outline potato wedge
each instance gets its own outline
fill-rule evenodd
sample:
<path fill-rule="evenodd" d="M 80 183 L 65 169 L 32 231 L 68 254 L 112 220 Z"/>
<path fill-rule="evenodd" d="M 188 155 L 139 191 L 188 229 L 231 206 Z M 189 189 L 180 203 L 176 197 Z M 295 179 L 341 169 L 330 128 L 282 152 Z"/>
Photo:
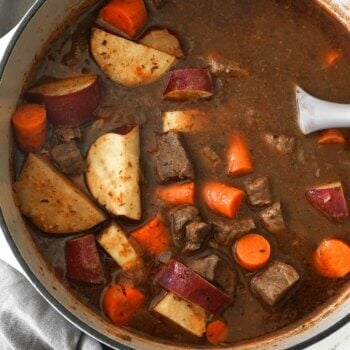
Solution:
<path fill-rule="evenodd" d="M 140 155 L 139 126 L 133 126 L 132 128 L 128 127 L 117 130 L 113 133 L 108 133 L 100 137 L 91 147 L 88 153 L 86 179 L 88 187 L 94 198 L 112 214 L 134 220 L 141 220 L 141 203 L 139 182 L 140 178 L 140 167 L 139 163 Z"/>
<path fill-rule="evenodd" d="M 116 262 L 120 265 L 122 269 L 127 270 L 132 270 L 140 266 L 141 259 L 133 247 L 130 243 L 126 235 L 118 224 L 114 222 L 112 222 L 97 236 L 97 240 L 99 243 Z"/>
<path fill-rule="evenodd" d="M 175 323 L 182 328 L 187 331 L 198 337 L 202 337 L 206 329 L 206 317 L 205 310 L 199 306 L 178 297 L 172 293 L 168 292 L 154 307 L 152 310 Z"/>
<path fill-rule="evenodd" d="M 91 42 L 91 49 L 94 59 L 107 76 L 112 80 L 125 86 L 132 87 L 142 85 L 149 84 L 157 80 L 167 72 L 175 62 L 176 58 L 168 54 L 146 46 L 128 40 L 106 32 L 100 29 L 94 28 L 92 33 Z"/>
<path fill-rule="evenodd" d="M 180 132 L 193 132 L 210 131 L 210 123 L 209 116 L 204 111 L 193 109 L 189 110 L 177 111 L 166 111 L 162 113 L 163 127 L 163 132 L 167 132 L 173 130 Z"/>
<path fill-rule="evenodd" d="M 41 156 L 33 154 L 29 154 L 20 176 L 14 186 L 14 190 L 21 212 L 43 231 L 49 233 L 61 234 L 76 233 L 91 229 L 106 220 L 106 215 L 95 205 L 91 199 L 60 173 L 46 160 Z"/>

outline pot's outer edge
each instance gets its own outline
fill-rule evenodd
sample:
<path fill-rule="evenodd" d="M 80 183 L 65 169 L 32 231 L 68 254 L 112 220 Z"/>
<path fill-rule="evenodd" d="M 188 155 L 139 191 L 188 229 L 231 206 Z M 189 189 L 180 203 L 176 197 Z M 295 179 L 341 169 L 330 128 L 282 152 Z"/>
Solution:
<path fill-rule="evenodd" d="M 133 349 L 115 341 L 92 328 L 78 318 L 59 302 L 44 286 L 31 270 L 30 268 L 23 258 L 12 237 L 7 225 L 2 211 L 0 207 L 0 226 L 5 237 L 5 238 L 28 279 L 33 286 L 46 301 L 59 313 L 70 322 L 82 331 L 104 344 L 122 350 Z M 0 81 L 13 49 L 24 30 L 31 19 L 45 2 L 45 0 L 38 0 L 27 13 L 23 18 L 14 32 L 9 44 L 6 49 L 0 64 Z M 312 345 L 324 339 L 350 322 L 350 312 L 347 315 L 328 328 L 316 335 L 298 344 L 285 349 L 287 350 L 300 350 Z"/>

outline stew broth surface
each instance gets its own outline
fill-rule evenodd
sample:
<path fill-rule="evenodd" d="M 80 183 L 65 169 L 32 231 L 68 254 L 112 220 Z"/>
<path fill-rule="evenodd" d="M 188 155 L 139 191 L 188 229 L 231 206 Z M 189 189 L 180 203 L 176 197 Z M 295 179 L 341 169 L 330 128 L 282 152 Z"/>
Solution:
<path fill-rule="evenodd" d="M 148 27 L 158 26 L 173 30 L 180 38 L 186 57 L 177 63 L 176 68 L 206 66 L 206 58 L 210 52 L 216 51 L 237 62 L 249 72 L 247 76 L 227 77 L 223 76 L 215 78 L 215 95 L 207 101 L 177 102 L 163 100 L 162 96 L 167 80 L 165 76 L 153 84 L 130 89 L 109 81 L 92 59 L 89 49 L 90 30 L 96 19 L 96 12 L 85 14 L 53 44 L 32 80 L 32 85 L 51 79 L 91 72 L 98 74 L 102 83 L 103 101 L 97 115 L 106 118 L 107 129 L 111 130 L 125 124 L 141 124 L 141 130 L 143 224 L 159 212 L 159 203 L 153 195 L 158 182 L 154 171 L 153 154 L 157 135 L 162 132 L 161 111 L 168 110 L 199 108 L 211 115 L 211 123 L 205 132 L 184 134 L 184 139 L 195 168 L 195 180 L 199 189 L 205 181 L 212 179 L 244 189 L 244 183 L 248 178 L 268 177 L 274 200 L 282 202 L 287 231 L 278 236 L 268 233 L 259 222 L 258 212 L 245 203 L 237 217 L 253 217 L 257 225 L 257 232 L 268 238 L 272 248 L 272 259 L 279 258 L 289 263 L 301 274 L 302 280 L 299 288 L 281 307 L 274 309 L 265 306 L 252 294 L 248 282 L 252 274 L 244 271 L 232 260 L 239 277 L 234 303 L 222 314 L 229 326 L 228 342 L 235 342 L 254 338 L 282 328 L 308 315 L 322 305 L 349 281 L 349 277 L 333 280 L 320 277 L 312 267 L 312 254 L 315 248 L 326 237 L 337 237 L 350 242 L 350 220 L 332 222 L 312 207 L 305 197 L 305 189 L 311 186 L 337 180 L 343 180 L 346 196 L 350 190 L 348 179 L 350 164 L 349 150 L 340 145 L 317 145 L 317 135 L 303 136 L 297 127 L 294 88 L 296 83 L 318 98 L 350 104 L 350 38 L 348 33 L 309 1 L 267 0 L 254 1 L 244 0 L 201 0 L 181 1 L 170 0 L 160 11 L 149 11 Z M 64 244 L 68 238 L 54 237 L 38 232 L 33 232 L 33 237 L 40 251 L 65 284 L 84 301 L 100 313 L 100 296 L 105 286 L 93 286 L 70 282 L 65 277 Z M 204 344 L 206 340 L 194 337 L 148 311 L 149 303 L 162 291 L 150 280 L 139 287 L 146 293 L 147 301 L 144 307 L 126 326 L 156 337 L 192 344 Z M 225 160 L 228 139 L 233 129 L 241 130 L 247 138 L 254 163 L 253 174 L 234 178 L 227 175 L 225 161 L 215 168 L 207 165 L 201 152 L 205 146 L 210 146 Z M 291 155 L 281 155 L 268 148 L 262 137 L 265 132 L 280 133 L 295 137 L 297 144 L 296 149 Z M 323 57 L 330 48 L 340 49 L 345 57 L 332 68 L 326 69 L 323 64 Z M 109 282 L 119 273 L 118 266 L 100 249 Z M 197 197 L 197 204 L 205 221 L 217 217 Z M 141 225 L 118 221 L 129 232 Z M 75 177 L 76 183 L 85 188 L 84 179 Z M 150 259 L 149 268 L 155 271 L 158 266 Z M 81 147 L 85 153 L 90 145 L 87 140 Z M 230 250 L 222 249 L 230 255 Z M 82 131 L 87 133 L 88 126 Z"/>

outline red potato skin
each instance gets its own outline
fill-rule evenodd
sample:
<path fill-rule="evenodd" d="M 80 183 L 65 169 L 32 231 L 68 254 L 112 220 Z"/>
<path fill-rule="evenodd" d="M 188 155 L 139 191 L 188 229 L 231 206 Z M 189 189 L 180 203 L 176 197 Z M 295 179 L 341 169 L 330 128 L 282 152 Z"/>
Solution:
<path fill-rule="evenodd" d="M 72 280 L 94 284 L 101 284 L 105 282 L 104 271 L 97 248 L 94 235 L 90 234 L 67 241 L 65 247 L 66 269 L 66 277 Z"/>
<path fill-rule="evenodd" d="M 155 282 L 159 284 L 163 288 L 172 292 L 180 297 L 200 306 L 208 312 L 212 314 L 216 314 L 222 311 L 225 306 L 231 302 L 231 298 L 204 279 L 198 275 L 191 269 L 177 261 L 173 260 L 167 265 L 162 268 L 155 277 Z"/>
<path fill-rule="evenodd" d="M 206 68 L 190 68 L 188 69 L 179 69 L 171 71 L 169 79 L 168 84 L 163 95 L 164 99 L 181 100 L 198 99 L 203 98 L 207 98 L 211 97 L 214 93 L 214 89 L 212 79 L 209 70 Z"/>
<path fill-rule="evenodd" d="M 310 189 L 306 191 L 306 196 L 312 205 L 323 213 L 323 214 L 332 219 L 341 219 L 349 216 L 348 207 L 341 185 L 335 187 L 330 184 L 329 188 L 316 188 Z"/>
<path fill-rule="evenodd" d="M 101 94 L 99 81 L 97 78 L 93 83 L 82 90 L 65 95 L 59 96 L 48 96 L 43 94 L 27 91 L 24 95 L 25 99 L 31 102 L 46 105 L 48 120 L 56 126 L 69 127 L 78 127 L 90 121 L 94 118 L 94 113 L 101 101 Z"/>

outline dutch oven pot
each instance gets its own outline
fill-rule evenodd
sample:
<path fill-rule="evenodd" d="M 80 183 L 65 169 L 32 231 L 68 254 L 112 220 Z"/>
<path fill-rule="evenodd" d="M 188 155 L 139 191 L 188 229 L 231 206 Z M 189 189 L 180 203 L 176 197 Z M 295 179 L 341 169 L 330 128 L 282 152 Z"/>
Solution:
<path fill-rule="evenodd" d="M 21 93 L 22 87 L 29 75 L 36 58 L 43 52 L 46 46 L 62 28 L 69 25 L 70 21 L 88 6 L 94 5 L 97 1 L 87 0 L 37 0 L 27 12 L 15 30 L 13 38 L 0 65 L 0 170 L 0 223 L 5 236 L 10 246 L 31 283 L 46 300 L 62 315 L 81 330 L 109 346 L 120 349 L 134 348 L 148 350 L 183 349 L 187 347 L 153 339 L 113 325 L 79 301 L 60 283 L 37 250 L 26 225 L 14 201 L 11 187 L 12 173 L 10 157 L 12 141 L 10 119 Z M 254 340 L 231 346 L 230 349 L 301 349 L 324 338 L 350 321 L 350 286 L 346 287 L 334 298 L 320 310 L 299 322 L 280 331 Z M 29 4 L 29 1 L 10 1 L 15 4 Z"/>

